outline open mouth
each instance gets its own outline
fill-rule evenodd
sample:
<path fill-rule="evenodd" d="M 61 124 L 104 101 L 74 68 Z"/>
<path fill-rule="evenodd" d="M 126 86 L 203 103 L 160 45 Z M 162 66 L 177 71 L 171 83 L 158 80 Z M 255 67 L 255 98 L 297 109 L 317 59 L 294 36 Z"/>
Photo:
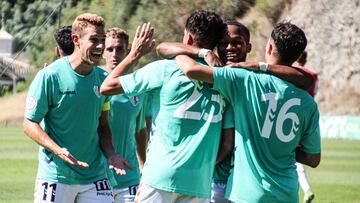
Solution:
<path fill-rule="evenodd" d="M 90 55 L 93 59 L 100 60 L 102 56 L 102 52 L 91 52 Z"/>

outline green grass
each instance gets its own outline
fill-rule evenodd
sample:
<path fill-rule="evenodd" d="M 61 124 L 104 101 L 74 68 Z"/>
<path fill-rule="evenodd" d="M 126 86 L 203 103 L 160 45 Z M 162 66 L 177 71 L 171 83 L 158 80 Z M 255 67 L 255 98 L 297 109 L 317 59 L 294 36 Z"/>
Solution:
<path fill-rule="evenodd" d="M 306 168 L 315 197 L 314 203 L 353 203 L 360 202 L 360 141 L 340 140 L 323 140 L 322 145 L 322 160 L 320 165 L 317 169 Z M 0 128 L 0 172 L 1 176 L 0 183 L 0 202 L 9 203 L 28 203 L 33 202 L 33 196 L 34 184 L 37 167 L 37 145 L 24 135 L 21 128 Z"/>

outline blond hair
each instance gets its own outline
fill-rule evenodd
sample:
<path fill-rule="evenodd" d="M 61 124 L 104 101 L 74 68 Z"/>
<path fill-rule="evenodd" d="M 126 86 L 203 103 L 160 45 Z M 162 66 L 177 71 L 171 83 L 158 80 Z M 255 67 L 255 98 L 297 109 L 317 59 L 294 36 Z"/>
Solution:
<path fill-rule="evenodd" d="M 102 17 L 95 14 L 89 13 L 85 13 L 76 17 L 76 18 L 72 25 L 72 33 L 81 35 L 87 26 L 92 25 L 96 27 L 105 27 L 105 21 Z"/>
<path fill-rule="evenodd" d="M 106 35 L 107 39 L 109 37 L 116 39 L 121 39 L 125 41 L 127 46 L 129 42 L 129 36 L 128 34 L 125 30 L 115 27 L 112 28 L 110 28 L 106 31 Z"/>

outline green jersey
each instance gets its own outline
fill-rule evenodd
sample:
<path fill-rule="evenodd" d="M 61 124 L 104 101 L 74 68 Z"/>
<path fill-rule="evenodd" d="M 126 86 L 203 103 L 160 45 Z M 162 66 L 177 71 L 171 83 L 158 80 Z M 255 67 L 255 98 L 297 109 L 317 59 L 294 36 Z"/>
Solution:
<path fill-rule="evenodd" d="M 120 81 L 125 92 L 131 96 L 146 92 L 150 94 L 152 98 L 152 104 L 153 120 L 155 128 L 154 135 L 151 142 L 144 167 L 141 181 L 154 188 L 170 192 L 199 197 L 204 198 L 210 198 L 211 190 L 211 182 L 220 139 L 221 128 L 229 125 L 233 125 L 233 121 L 226 121 L 222 124 L 223 113 L 225 112 L 226 106 L 225 102 L 218 92 L 213 90 L 209 85 L 199 81 L 191 81 L 178 67 L 175 60 L 162 60 L 151 63 L 132 74 L 120 77 Z"/>
<path fill-rule="evenodd" d="M 65 162 L 43 147 L 40 147 L 39 154 L 39 165 L 37 178 L 45 180 L 67 184 L 88 184 L 106 177 L 102 153 L 99 146 L 99 138 L 97 130 L 102 109 L 108 98 L 99 94 L 99 87 L 108 74 L 99 67 L 93 67 L 93 70 L 87 75 L 81 75 L 77 74 L 70 64 L 67 57 L 65 57 L 56 61 L 38 72 L 29 89 L 26 105 L 25 117 L 30 120 L 36 122 L 42 121 L 41 125 L 43 129 L 60 147 L 65 148 L 76 158 L 89 164 L 89 168 L 81 168 L 72 166 Z"/>
<path fill-rule="evenodd" d="M 319 113 L 315 102 L 309 94 L 291 84 L 271 75 L 226 67 L 214 69 L 214 86 L 230 103 L 234 107 L 236 132 L 235 141 L 235 152 L 234 168 L 229 178 L 226 195 L 231 200 L 235 202 L 298 202 L 298 180 L 295 165 L 295 148 L 299 145 L 303 146 L 303 151 L 310 154 L 320 154 Z"/>
<path fill-rule="evenodd" d="M 124 188 L 135 185 L 139 184 L 140 178 L 139 166 L 136 155 L 136 145 L 135 134 L 145 127 L 145 115 L 144 111 L 146 102 L 144 101 L 147 95 L 143 95 L 130 97 L 124 94 L 112 96 L 110 102 L 110 126 L 113 137 L 113 141 L 116 152 L 116 154 L 121 155 L 128 163 L 135 168 L 132 170 L 127 170 L 125 176 L 121 176 L 117 174 L 112 170 L 107 167 L 107 174 L 110 182 L 113 188 Z"/>

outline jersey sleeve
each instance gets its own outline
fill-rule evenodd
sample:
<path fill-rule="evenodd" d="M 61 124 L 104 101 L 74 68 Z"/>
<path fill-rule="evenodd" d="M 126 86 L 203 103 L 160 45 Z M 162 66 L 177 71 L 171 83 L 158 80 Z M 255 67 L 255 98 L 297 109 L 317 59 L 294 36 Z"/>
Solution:
<path fill-rule="evenodd" d="M 220 92 L 221 95 L 232 104 L 234 104 L 237 97 L 241 96 L 242 95 L 236 92 L 244 91 L 245 90 L 245 86 L 244 82 L 248 74 L 246 70 L 228 67 L 218 68 L 214 67 L 214 89 L 215 89 Z"/>
<path fill-rule="evenodd" d="M 300 141 L 300 143 L 302 146 L 302 151 L 303 151 L 310 154 L 316 154 L 321 153 L 321 139 L 320 135 L 319 118 L 319 113 L 317 109 L 315 109 L 315 111 L 313 114 L 310 118 L 309 125 L 302 137 Z"/>
<path fill-rule="evenodd" d="M 162 85 L 164 80 L 166 67 L 165 63 L 162 61 L 155 61 L 138 70 L 133 73 L 124 76 L 120 76 L 119 79 L 122 87 L 125 93 L 129 96 L 135 96 L 146 92 L 155 89 L 160 88 Z"/>
<path fill-rule="evenodd" d="M 228 104 L 226 107 L 225 111 L 223 115 L 224 115 L 222 126 L 223 129 L 233 128 L 235 127 L 234 122 L 234 112 L 232 106 Z"/>
<path fill-rule="evenodd" d="M 51 101 L 51 82 L 50 78 L 49 78 L 46 73 L 44 68 L 43 70 L 39 71 L 38 73 L 32 82 L 29 88 L 28 94 L 26 99 L 25 112 L 25 117 L 30 120 L 32 121 L 39 122 L 42 120 L 49 110 L 49 108 Z"/>

